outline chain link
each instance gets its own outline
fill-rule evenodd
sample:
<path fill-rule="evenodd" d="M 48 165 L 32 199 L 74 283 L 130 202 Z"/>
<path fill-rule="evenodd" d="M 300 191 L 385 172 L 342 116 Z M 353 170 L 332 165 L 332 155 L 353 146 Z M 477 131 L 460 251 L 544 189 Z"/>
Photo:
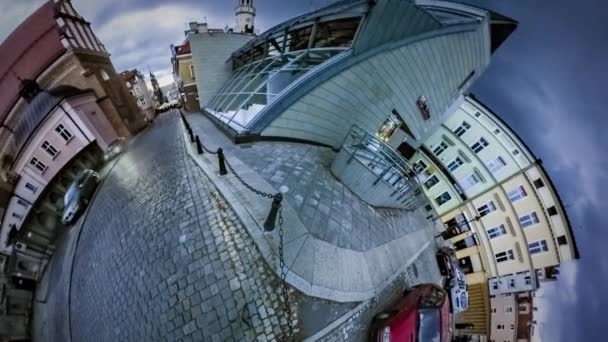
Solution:
<path fill-rule="evenodd" d="M 224 157 L 224 161 L 230 171 L 237 179 L 244 186 L 254 193 L 263 197 L 272 199 L 274 198 L 274 194 L 264 192 L 254 188 L 254 187 L 245 182 L 238 173 L 236 173 L 226 157 Z"/>
<path fill-rule="evenodd" d="M 286 276 L 287 276 L 284 258 L 284 248 L 283 237 L 284 235 L 283 226 L 282 205 L 281 205 L 278 212 L 279 234 L 280 239 L 279 248 L 279 256 L 280 274 L 282 282 L 281 286 L 281 290 L 283 298 L 283 301 L 287 315 L 287 321 L 289 332 L 290 341 L 295 341 L 294 336 L 294 332 L 292 320 L 292 315 L 289 295 L 287 287 Z"/>
<path fill-rule="evenodd" d="M 280 276 L 282 281 L 281 288 L 281 293 L 287 316 L 287 323 L 289 331 L 289 340 L 295 342 L 290 301 L 286 279 L 287 276 L 284 258 L 284 238 L 283 240 L 284 233 L 283 226 L 282 205 L 280 205 L 278 211 L 279 235 L 280 240 L 279 247 L 279 254 Z M 224 155 L 224 161 L 230 171 L 242 185 L 257 195 L 274 200 L 275 195 L 267 192 L 260 191 L 244 181 L 241 177 L 233 168 Z M 209 150 L 201 143 L 201 145 L 205 151 L 211 154 L 218 154 L 217 152 L 213 152 Z"/>

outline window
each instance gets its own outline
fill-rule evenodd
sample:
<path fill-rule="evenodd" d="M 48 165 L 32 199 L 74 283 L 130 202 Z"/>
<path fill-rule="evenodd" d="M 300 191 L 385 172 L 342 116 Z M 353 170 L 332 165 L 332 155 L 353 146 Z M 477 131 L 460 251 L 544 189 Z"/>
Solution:
<path fill-rule="evenodd" d="M 448 162 L 447 168 L 450 170 L 448 171 L 454 172 L 457 168 L 458 170 L 459 166 L 463 165 L 463 162 L 461 158 L 460 157 L 456 157 L 456 158 L 449 163 Z"/>
<path fill-rule="evenodd" d="M 47 167 L 46 165 L 36 158 L 34 156 L 30 161 L 30 165 L 34 167 L 42 173 L 43 173 L 46 171 Z"/>
<path fill-rule="evenodd" d="M 508 250 L 506 251 L 500 252 L 495 255 L 496 261 L 500 263 L 500 262 L 504 262 L 510 260 L 514 260 L 514 257 L 513 250 Z"/>
<path fill-rule="evenodd" d="M 425 210 L 428 212 L 432 211 L 432 209 L 433 209 L 431 204 L 427 204 L 426 206 L 425 204 Z"/>
<path fill-rule="evenodd" d="M 461 125 L 459 127 L 458 126 L 454 132 L 458 137 L 461 137 L 467 130 L 471 128 L 470 124 L 469 124 L 465 121 L 463 121 Z"/>
<path fill-rule="evenodd" d="M 479 153 L 480 152 L 486 147 L 490 144 L 488 142 L 486 139 L 482 137 L 476 143 L 471 146 L 471 148 L 475 153 Z"/>
<path fill-rule="evenodd" d="M 437 176 L 435 175 L 433 175 L 424 182 L 424 184 L 427 189 L 427 190 L 432 188 L 432 187 L 438 183 L 439 183 L 439 180 Z"/>
<path fill-rule="evenodd" d="M 533 183 L 535 187 L 536 188 L 538 189 L 544 187 L 544 183 L 541 178 L 534 180 Z"/>
<path fill-rule="evenodd" d="M 101 73 L 101 76 L 104 81 L 108 81 L 110 78 L 108 74 L 105 70 L 101 70 L 100 75 Z"/>
<path fill-rule="evenodd" d="M 512 312 L 513 312 L 513 308 L 512 306 L 509 306 L 505 307 L 505 312 L 509 313 Z"/>
<path fill-rule="evenodd" d="M 511 288 L 515 288 L 515 279 L 510 279 L 509 282 L 509 287 Z M 508 312 L 510 311 L 505 311 Z"/>
<path fill-rule="evenodd" d="M 416 172 L 416 173 L 420 173 L 425 170 L 428 167 L 421 159 L 413 164 L 413 167 Z"/>
<path fill-rule="evenodd" d="M 534 211 L 530 213 L 519 217 L 519 221 L 522 226 L 522 227 L 526 227 L 539 223 L 539 220 L 537 215 Z"/>
<path fill-rule="evenodd" d="M 497 311 L 495 307 L 493 307 L 492 310 L 493 313 L 496 313 Z M 498 285 L 496 283 L 493 284 Z"/>
<path fill-rule="evenodd" d="M 463 190 L 466 190 L 479 183 L 480 179 L 478 175 L 474 173 L 470 175 L 465 177 L 459 181 L 459 184 Z"/>
<path fill-rule="evenodd" d="M 439 196 L 435 198 L 436 201 L 439 206 L 440 206 L 452 199 L 451 198 L 450 194 L 446 191 Z"/>
<path fill-rule="evenodd" d="M 557 210 L 555 206 L 552 206 L 547 209 L 547 211 L 549 216 L 554 216 L 558 215 L 558 214 Z"/>
<path fill-rule="evenodd" d="M 141 95 L 142 93 L 142 91 L 140 87 L 139 86 L 134 88 L 136 92 L 136 94 Z"/>
<path fill-rule="evenodd" d="M 73 137 L 72 133 L 68 130 L 67 130 L 63 124 L 59 124 L 55 129 L 55 133 L 56 132 L 67 142 L 69 142 Z"/>
<path fill-rule="evenodd" d="M 548 251 L 548 246 L 546 240 L 537 240 L 539 241 L 534 241 L 528 244 L 530 254 L 537 254 Z"/>
<path fill-rule="evenodd" d="M 518 155 L 519 154 L 519 150 L 513 150 L 512 153 L 514 155 Z"/>
<path fill-rule="evenodd" d="M 492 212 L 496 210 L 496 207 L 493 201 L 491 201 L 477 208 L 477 210 L 480 216 L 482 217 L 487 215 Z"/>
<path fill-rule="evenodd" d="M 525 283 L 526 285 L 530 285 L 531 283 L 531 278 L 530 276 L 526 276 L 525 279 Z"/>
<path fill-rule="evenodd" d="M 497 327 L 498 330 L 500 330 L 504 329 L 504 325 L 502 324 L 498 324 Z"/>
<path fill-rule="evenodd" d="M 24 217 L 23 216 L 14 212 L 12 213 L 12 217 L 17 219 L 20 220 Z"/>
<path fill-rule="evenodd" d="M 37 189 L 38 188 L 33 185 L 29 183 L 26 183 L 25 188 L 29 190 L 34 194 L 36 193 Z"/>
<path fill-rule="evenodd" d="M 509 191 L 507 194 L 511 202 L 513 202 L 513 203 L 523 198 L 527 197 L 527 194 L 523 186 L 519 186 L 513 190 Z"/>
<path fill-rule="evenodd" d="M 41 148 L 47 152 L 50 156 L 54 158 L 59 152 L 58 150 L 47 141 L 45 140 L 41 146 Z"/>
<path fill-rule="evenodd" d="M 497 158 L 486 163 L 487 168 L 488 168 L 491 173 L 495 173 L 501 169 L 505 166 L 506 166 L 506 162 L 500 157 Z"/>
<path fill-rule="evenodd" d="M 482 115 L 478 112 L 476 112 L 475 115 L 475 117 L 479 117 Z"/>
<path fill-rule="evenodd" d="M 502 224 L 499 225 L 491 228 L 490 227 L 487 231 L 489 238 L 492 239 L 505 235 L 506 235 L 506 229 L 504 225 Z"/>
<path fill-rule="evenodd" d="M 557 237 L 557 241 L 560 246 L 562 245 L 566 245 L 568 244 L 565 235 L 564 235 Z"/>
<path fill-rule="evenodd" d="M 17 200 L 17 204 L 18 204 L 24 207 L 27 207 L 28 203 L 28 202 L 20 198 Z"/>
<path fill-rule="evenodd" d="M 511 331 L 512 330 L 516 329 L 515 328 L 515 325 L 514 324 L 510 324 Z"/>
<path fill-rule="evenodd" d="M 189 67 L 190 71 L 190 75 L 192 79 L 195 79 L 194 65 L 193 67 L 192 63 Z"/>
<path fill-rule="evenodd" d="M 433 151 L 433 152 L 436 156 L 440 156 L 448 147 L 448 145 L 444 142 L 442 141 Z"/>

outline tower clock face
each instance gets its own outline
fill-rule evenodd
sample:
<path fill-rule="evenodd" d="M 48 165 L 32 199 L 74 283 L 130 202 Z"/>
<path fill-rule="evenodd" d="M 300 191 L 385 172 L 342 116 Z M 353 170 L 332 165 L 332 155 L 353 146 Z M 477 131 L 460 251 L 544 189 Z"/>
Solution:
<path fill-rule="evenodd" d="M 248 23 L 251 22 L 251 18 L 248 17 L 244 20 Z"/>

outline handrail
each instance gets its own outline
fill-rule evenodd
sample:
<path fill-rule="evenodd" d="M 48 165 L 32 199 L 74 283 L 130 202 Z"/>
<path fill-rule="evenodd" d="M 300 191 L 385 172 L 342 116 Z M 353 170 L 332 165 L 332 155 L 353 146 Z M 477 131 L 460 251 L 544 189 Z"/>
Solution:
<path fill-rule="evenodd" d="M 420 197 L 422 193 L 420 182 L 410 164 L 391 147 L 379 139 L 374 135 L 354 124 L 346 137 L 343 146 L 351 154 L 349 162 L 354 158 L 359 161 L 378 177 L 374 183 L 374 185 L 382 181 L 394 189 L 390 197 L 396 197 L 396 200 L 403 203 L 412 202 L 412 209 L 419 207 L 424 200 L 424 196 Z"/>

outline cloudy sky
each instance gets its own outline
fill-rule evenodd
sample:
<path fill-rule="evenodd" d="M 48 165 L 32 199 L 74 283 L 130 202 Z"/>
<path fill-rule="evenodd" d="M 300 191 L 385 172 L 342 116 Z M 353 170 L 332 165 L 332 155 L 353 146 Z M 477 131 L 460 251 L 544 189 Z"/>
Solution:
<path fill-rule="evenodd" d="M 569 211 L 582 257 L 579 262 L 562 265 L 562 278 L 554 284 L 544 285 L 542 298 L 545 308 L 538 318 L 543 321 L 539 326 L 545 341 L 596 341 L 605 340 L 599 333 L 605 330 L 603 324 L 608 314 L 608 295 L 604 288 L 608 281 L 608 262 L 601 252 L 608 239 L 608 232 L 601 219 L 601 211 L 608 211 L 607 201 L 602 199 L 602 192 L 608 189 L 608 134 L 601 133 L 608 123 L 604 110 L 608 103 L 605 82 L 608 78 L 608 25 L 605 20 L 606 2 L 556 0 L 552 1 L 504 0 L 467 0 L 514 18 L 520 22 L 518 29 L 495 55 L 491 66 L 474 86 L 471 91 L 508 122 L 531 147 L 536 155 L 543 159 L 545 167 L 555 182 Z M 113 61 L 118 71 L 136 67 L 145 71 L 149 65 L 163 83 L 170 82 L 170 43 L 181 43 L 188 21 L 202 21 L 206 18 L 211 27 L 223 28 L 234 23 L 233 2 L 225 0 L 73 0 L 76 9 L 91 22 L 95 31 L 112 54 Z M 330 2 L 330 0 L 256 0 L 258 12 L 256 27 L 264 30 L 292 16 Z M 25 17 L 41 4 L 42 0 L 1 1 L 0 41 L 4 39 Z"/>

